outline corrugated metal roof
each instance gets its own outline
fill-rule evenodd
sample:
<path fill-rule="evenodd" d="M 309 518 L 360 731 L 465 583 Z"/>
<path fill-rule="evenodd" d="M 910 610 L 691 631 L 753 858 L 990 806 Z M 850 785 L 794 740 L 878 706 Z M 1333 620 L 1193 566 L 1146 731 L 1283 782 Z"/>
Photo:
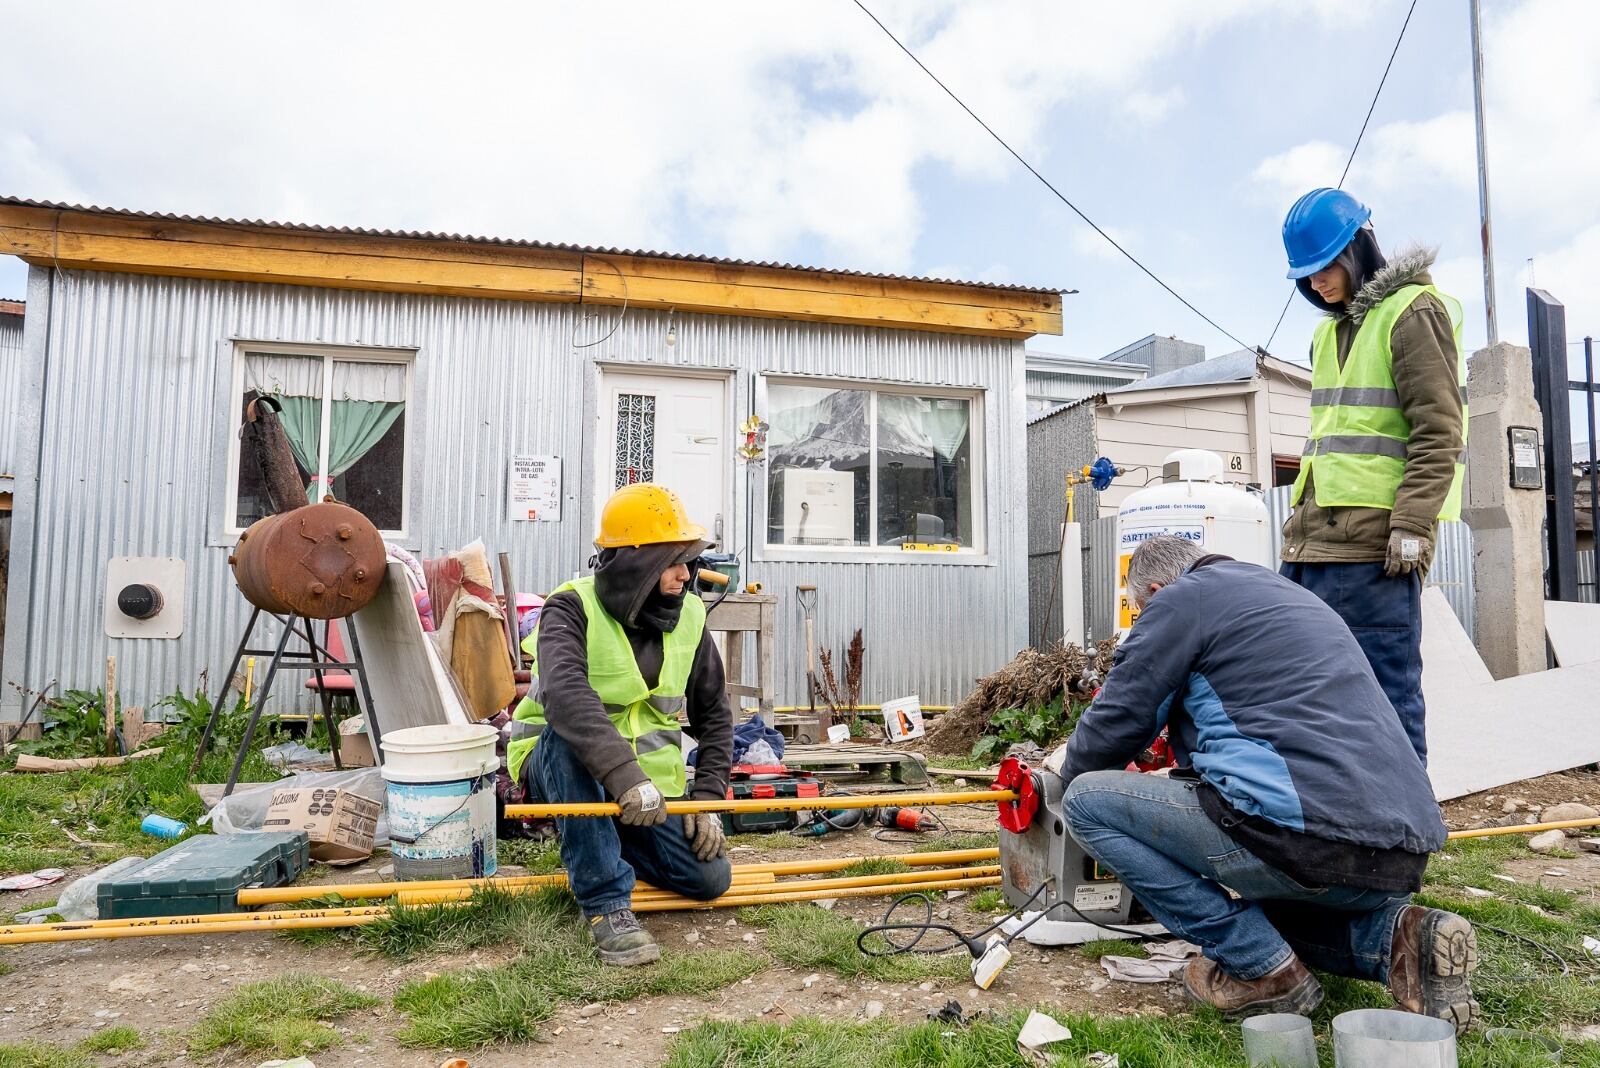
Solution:
<path fill-rule="evenodd" d="M 236 219 L 137 211 L 128 209 L 79 205 L 4 196 L 0 196 L 0 205 L 6 205 L 90 213 L 145 220 L 276 229 L 313 233 L 430 241 L 448 241 L 599 255 L 611 255 L 705 263 L 718 265 L 800 271 L 896 281 L 954 285 L 1004 291 L 1050 294 L 1072 293 L 1077 291 L 1060 287 L 1042 287 L 885 273 L 659 251 L 590 246 L 428 231 L 381 230 L 358 227 L 342 227 L 252 219 Z"/>
<path fill-rule="evenodd" d="M 25 302 L 21 300 L 17 300 L 0 298 L 0 315 L 6 315 L 23 316 L 25 313 Z"/>
<path fill-rule="evenodd" d="M 1249 380 L 1256 375 L 1258 354 L 1242 349 L 1235 352 L 1197 363 L 1135 382 L 1114 391 L 1119 393 L 1140 390 L 1218 384 Z"/>

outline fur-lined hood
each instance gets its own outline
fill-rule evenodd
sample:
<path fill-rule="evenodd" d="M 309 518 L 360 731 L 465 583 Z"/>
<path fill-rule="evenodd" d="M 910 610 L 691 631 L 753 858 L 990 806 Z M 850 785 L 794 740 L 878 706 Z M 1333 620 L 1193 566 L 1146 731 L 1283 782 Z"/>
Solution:
<path fill-rule="evenodd" d="M 1412 246 L 1401 251 L 1365 283 L 1336 318 L 1349 318 L 1358 328 L 1367 314 L 1387 297 L 1406 285 L 1415 284 L 1432 284 L 1428 273 L 1437 256 L 1437 249 L 1419 246 Z"/>

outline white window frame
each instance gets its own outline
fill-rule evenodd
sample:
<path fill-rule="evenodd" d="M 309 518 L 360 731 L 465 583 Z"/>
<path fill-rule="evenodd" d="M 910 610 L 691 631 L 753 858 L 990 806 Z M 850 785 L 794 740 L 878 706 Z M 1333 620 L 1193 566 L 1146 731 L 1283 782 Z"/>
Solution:
<path fill-rule="evenodd" d="M 863 390 L 869 393 L 869 509 L 872 537 L 877 538 L 879 478 L 877 470 L 877 407 L 879 394 L 888 394 L 966 400 L 972 407 L 968 434 L 972 444 L 972 514 L 974 518 L 973 545 L 942 552 L 912 551 L 878 545 L 854 546 L 790 545 L 768 542 L 771 475 L 770 450 L 762 465 L 755 557 L 758 561 L 807 561 L 961 565 L 992 565 L 987 540 L 990 518 L 987 508 L 987 485 L 991 475 L 987 461 L 987 430 L 986 390 L 982 387 L 947 387 L 887 380 L 813 376 L 771 372 L 757 375 L 757 412 L 770 411 L 769 390 L 770 385 Z"/>
<path fill-rule="evenodd" d="M 404 396 L 407 421 L 402 461 L 401 526 L 398 530 L 382 529 L 379 533 L 388 541 L 403 542 L 408 540 L 413 518 L 411 511 L 411 485 L 414 463 L 413 446 L 415 427 L 412 421 L 416 350 L 332 345 L 314 345 L 274 342 L 234 341 L 233 346 L 229 408 L 230 431 L 223 531 L 226 537 L 234 539 L 246 529 L 238 525 L 238 478 L 241 444 L 239 432 L 241 428 L 240 404 L 245 387 L 244 363 L 247 353 L 319 358 L 323 361 L 320 449 L 317 474 L 327 470 L 331 431 L 333 366 L 335 362 L 366 362 L 400 364 L 405 368 Z"/>

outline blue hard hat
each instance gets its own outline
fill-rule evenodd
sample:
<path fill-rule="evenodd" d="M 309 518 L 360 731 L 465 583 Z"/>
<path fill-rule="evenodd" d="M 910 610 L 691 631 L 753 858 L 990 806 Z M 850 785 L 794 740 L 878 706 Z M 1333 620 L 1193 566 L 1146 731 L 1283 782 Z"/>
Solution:
<path fill-rule="evenodd" d="M 1330 188 L 1318 188 L 1304 195 L 1289 210 L 1283 225 L 1283 240 L 1289 263 L 1288 279 L 1305 278 L 1324 268 L 1340 254 L 1371 216 L 1370 209 L 1348 193 Z"/>

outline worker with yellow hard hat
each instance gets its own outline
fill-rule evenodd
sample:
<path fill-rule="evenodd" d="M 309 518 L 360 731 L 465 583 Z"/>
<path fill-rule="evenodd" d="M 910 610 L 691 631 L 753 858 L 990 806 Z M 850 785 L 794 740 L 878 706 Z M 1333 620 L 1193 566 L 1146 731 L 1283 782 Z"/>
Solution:
<path fill-rule="evenodd" d="M 564 584 L 551 594 L 523 648 L 535 658 L 529 695 L 515 710 L 507 752 L 508 771 L 536 803 L 583 803 L 615 800 L 623 810 L 618 818 L 559 818 L 561 859 L 602 961 L 619 966 L 657 961 L 660 948 L 629 909 L 636 872 L 653 886 L 705 901 L 723 895 L 732 880 L 720 815 L 668 816 L 664 800 L 679 797 L 720 800 L 726 798 L 733 739 L 733 718 L 720 657 L 705 628 L 706 608 L 691 588 L 697 560 L 710 545 L 704 528 L 691 522 L 678 496 L 662 486 L 641 482 L 619 488 L 603 507 L 592 574 Z M 681 712 L 697 745 L 694 784 L 687 788 Z"/>

